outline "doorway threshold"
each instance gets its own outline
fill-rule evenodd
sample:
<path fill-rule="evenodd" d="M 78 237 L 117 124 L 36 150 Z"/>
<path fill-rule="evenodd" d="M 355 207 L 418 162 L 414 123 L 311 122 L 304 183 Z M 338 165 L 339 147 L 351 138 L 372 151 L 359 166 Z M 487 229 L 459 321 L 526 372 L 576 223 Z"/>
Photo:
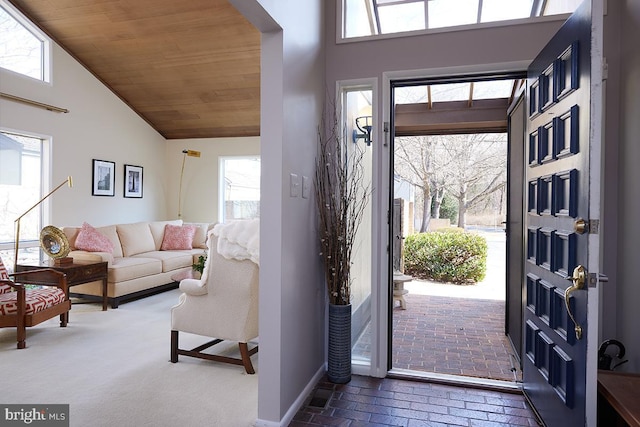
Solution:
<path fill-rule="evenodd" d="M 522 384 L 519 382 L 515 382 L 465 376 L 446 374 L 425 372 L 395 368 L 388 371 L 387 378 L 404 379 L 436 383 L 448 385 L 460 386 L 520 394 L 522 393 Z"/>

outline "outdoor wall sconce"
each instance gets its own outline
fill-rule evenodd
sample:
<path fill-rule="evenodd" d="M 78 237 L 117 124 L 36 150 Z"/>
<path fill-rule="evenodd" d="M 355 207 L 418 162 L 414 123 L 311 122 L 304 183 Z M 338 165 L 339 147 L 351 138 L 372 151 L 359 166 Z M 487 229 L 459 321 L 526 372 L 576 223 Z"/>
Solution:
<path fill-rule="evenodd" d="M 356 118 L 355 123 L 357 129 L 353 129 L 353 142 L 356 143 L 358 139 L 363 138 L 367 146 L 370 146 L 372 142 L 371 138 L 372 124 L 372 116 L 361 116 Z M 359 130 L 362 133 L 358 133 Z"/>

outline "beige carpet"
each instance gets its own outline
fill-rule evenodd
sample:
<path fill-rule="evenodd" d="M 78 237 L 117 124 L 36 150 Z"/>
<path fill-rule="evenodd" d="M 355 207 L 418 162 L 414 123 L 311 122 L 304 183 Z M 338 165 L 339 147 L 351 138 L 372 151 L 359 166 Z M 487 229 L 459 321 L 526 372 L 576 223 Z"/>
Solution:
<path fill-rule="evenodd" d="M 257 417 L 258 373 L 258 354 L 251 357 L 257 374 L 248 376 L 242 366 L 205 361 L 182 356 L 177 364 L 170 363 L 170 308 L 178 302 L 179 290 L 175 290 L 120 305 L 119 309 L 102 312 L 100 303 L 74 304 L 70 314 L 70 322 L 67 328 L 60 328 L 58 319 L 53 319 L 27 330 L 27 348 L 19 351 L 15 346 L 15 328 L 0 329 L 0 365 L 2 372 L 0 403 L 19 403 L 70 404 L 70 425 L 79 427 L 118 426 L 252 426 Z M 180 334 L 181 348 L 194 347 L 204 342 L 202 337 Z M 236 345 L 215 349 L 225 344 L 219 344 L 210 351 L 236 353 Z"/>

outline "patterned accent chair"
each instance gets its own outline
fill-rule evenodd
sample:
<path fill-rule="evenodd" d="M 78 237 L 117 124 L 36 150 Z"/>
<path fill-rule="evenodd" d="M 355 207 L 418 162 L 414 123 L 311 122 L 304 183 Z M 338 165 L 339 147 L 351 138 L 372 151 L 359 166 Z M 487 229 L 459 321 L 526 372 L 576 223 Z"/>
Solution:
<path fill-rule="evenodd" d="M 180 282 L 180 290 L 184 292 L 179 299 L 179 303 L 171 309 L 171 363 L 177 363 L 179 355 L 187 356 L 244 366 L 246 373 L 251 374 L 255 373 L 250 357 L 258 351 L 257 343 L 249 350 L 248 342 L 258 337 L 258 300 L 259 266 L 250 260 L 226 259 L 217 250 L 218 237 L 210 231 L 208 242 L 209 249 L 201 279 L 185 279 Z M 191 350 L 180 349 L 178 342 L 179 331 L 215 339 Z M 204 350 L 223 341 L 238 342 L 240 357 L 231 357 L 227 355 L 205 353 Z"/>
<path fill-rule="evenodd" d="M 22 349 L 26 347 L 26 328 L 33 326 L 59 315 L 61 327 L 66 327 L 68 320 L 68 314 L 71 307 L 71 302 L 68 297 L 68 288 L 66 275 L 53 269 L 45 268 L 12 274 L 12 281 L 0 257 L 0 328 L 11 327 L 17 327 L 17 348 Z M 35 284 L 47 286 L 39 289 L 26 289 L 24 283 Z"/>

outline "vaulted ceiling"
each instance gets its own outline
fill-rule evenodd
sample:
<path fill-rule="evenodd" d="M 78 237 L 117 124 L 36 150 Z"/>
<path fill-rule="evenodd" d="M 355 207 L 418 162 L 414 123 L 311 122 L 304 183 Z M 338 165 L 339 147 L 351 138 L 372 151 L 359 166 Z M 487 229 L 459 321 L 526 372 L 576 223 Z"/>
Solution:
<path fill-rule="evenodd" d="M 167 139 L 254 136 L 260 135 L 260 33 L 226 0 L 9 0 L 23 13 L 107 86 L 154 128 Z"/>

